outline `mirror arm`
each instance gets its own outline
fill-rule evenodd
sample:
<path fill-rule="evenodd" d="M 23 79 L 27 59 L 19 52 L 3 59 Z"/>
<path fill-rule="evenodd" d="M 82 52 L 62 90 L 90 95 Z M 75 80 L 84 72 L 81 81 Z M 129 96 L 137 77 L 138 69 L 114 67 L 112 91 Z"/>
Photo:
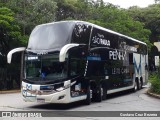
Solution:
<path fill-rule="evenodd" d="M 61 48 L 59 56 L 59 60 L 60 62 L 64 62 L 66 57 L 66 54 L 70 48 L 76 47 L 80 45 L 78 44 L 67 44 Z"/>
<path fill-rule="evenodd" d="M 25 51 L 26 48 L 24 47 L 20 47 L 18 48 L 12 49 L 7 55 L 7 61 L 10 65 L 12 58 L 12 54 L 18 52 Z"/>

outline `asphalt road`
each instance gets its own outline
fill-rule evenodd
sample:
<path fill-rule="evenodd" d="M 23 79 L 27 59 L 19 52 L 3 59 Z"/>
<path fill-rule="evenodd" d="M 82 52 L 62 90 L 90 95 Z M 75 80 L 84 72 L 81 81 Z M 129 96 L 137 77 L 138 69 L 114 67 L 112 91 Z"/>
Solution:
<path fill-rule="evenodd" d="M 31 118 L 36 120 L 45 119 L 56 119 L 63 120 L 61 119 L 70 120 L 81 119 L 88 120 L 86 119 L 96 120 L 107 119 L 112 120 L 116 119 L 120 120 L 121 119 L 126 120 L 124 119 L 135 120 L 144 120 L 157 120 L 160 118 L 158 117 L 136 117 L 138 116 L 130 117 L 118 117 L 116 116 L 117 114 L 121 114 L 122 115 L 127 113 L 123 111 L 128 111 L 129 111 L 135 115 L 135 111 L 141 111 L 142 113 L 146 111 L 152 111 L 153 114 L 155 110 L 156 111 L 160 111 L 160 99 L 155 98 L 151 97 L 146 94 L 146 89 L 148 88 L 143 88 L 142 90 L 132 93 L 134 92 L 128 92 L 128 91 L 115 94 L 109 95 L 107 99 L 99 103 L 98 102 L 94 102 L 93 101 L 91 105 L 85 105 L 81 102 L 76 102 L 71 104 L 65 105 L 67 104 L 51 104 L 24 102 L 22 99 L 21 93 L 4 94 L 0 94 L 0 111 L 18 111 L 22 112 L 27 111 L 48 111 L 44 113 L 47 114 L 51 113 L 49 112 L 60 115 L 58 117 L 38 118 Z M 112 117 L 103 117 L 105 116 L 105 112 L 102 111 L 104 111 L 108 111 L 106 114 L 111 115 Z M 78 117 L 70 117 L 72 116 L 74 112 L 80 116 Z M 5 118 L 0 117 L 0 120 L 3 119 L 10 119 L 16 119 L 14 118 Z M 103 112 L 102 117 L 101 115 L 99 111 Z M 116 111 L 122 111 L 123 112 L 117 113 Z M 18 117 L 15 118 L 18 119 L 22 119 L 22 118 Z M 111 114 L 109 111 L 114 111 L 116 112 L 111 112 Z M 29 118 L 23 118 L 24 119 L 24 120 Z M 89 112 L 91 111 L 96 111 L 94 112 Z M 61 112 L 62 113 L 57 113 L 57 112 Z M 116 117 L 114 117 L 114 113 Z M 80 112 L 78 111 L 82 111 L 83 112 Z M 84 112 L 84 111 L 86 111 L 88 112 Z M 95 116 L 100 116 L 98 117 Z"/>

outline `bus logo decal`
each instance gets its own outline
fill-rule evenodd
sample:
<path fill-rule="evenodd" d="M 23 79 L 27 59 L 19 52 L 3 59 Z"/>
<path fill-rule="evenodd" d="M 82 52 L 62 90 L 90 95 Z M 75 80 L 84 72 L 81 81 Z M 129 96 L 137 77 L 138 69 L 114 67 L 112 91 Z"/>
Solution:
<path fill-rule="evenodd" d="M 110 40 L 106 40 L 104 37 L 104 35 L 97 33 L 97 37 L 96 34 L 92 39 L 92 40 L 94 44 L 99 44 L 97 45 L 101 44 L 100 45 L 110 46 Z"/>
<path fill-rule="evenodd" d="M 34 94 L 29 91 L 32 91 L 32 85 L 30 84 L 26 84 L 26 89 L 23 89 L 22 92 L 23 96 L 26 97 L 36 97 L 36 95 L 32 95 Z"/>
<path fill-rule="evenodd" d="M 109 59 L 114 60 L 125 60 L 126 52 L 115 50 L 113 51 L 109 51 Z"/>
<path fill-rule="evenodd" d="M 135 70 L 138 75 L 142 75 L 141 64 L 141 56 L 140 54 L 140 59 L 139 64 L 137 64 L 135 56 L 134 59 L 134 64 Z"/>
<path fill-rule="evenodd" d="M 32 89 L 32 85 L 30 84 L 26 84 L 26 88 L 27 90 L 31 90 Z"/>

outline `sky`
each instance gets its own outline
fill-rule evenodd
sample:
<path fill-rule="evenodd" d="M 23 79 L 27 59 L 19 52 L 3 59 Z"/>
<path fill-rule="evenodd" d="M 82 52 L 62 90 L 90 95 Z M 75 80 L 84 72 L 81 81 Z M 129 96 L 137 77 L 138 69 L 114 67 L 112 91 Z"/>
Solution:
<path fill-rule="evenodd" d="M 138 6 L 144 8 L 142 7 L 147 7 L 148 5 L 156 3 L 153 1 L 155 0 L 103 0 L 104 2 L 108 2 L 113 4 L 116 5 L 120 6 L 122 8 L 126 8 L 126 9 L 130 7 L 131 6 Z"/>

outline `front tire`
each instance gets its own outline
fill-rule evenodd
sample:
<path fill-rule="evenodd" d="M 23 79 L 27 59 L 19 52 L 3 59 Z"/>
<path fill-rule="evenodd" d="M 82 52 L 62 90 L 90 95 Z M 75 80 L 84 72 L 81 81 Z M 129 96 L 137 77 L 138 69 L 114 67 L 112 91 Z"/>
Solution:
<path fill-rule="evenodd" d="M 97 89 L 96 98 L 96 102 L 101 102 L 102 101 L 102 97 L 104 90 L 103 92 L 104 88 L 103 90 L 102 85 L 99 85 Z"/>
<path fill-rule="evenodd" d="M 103 87 L 103 91 L 102 100 L 106 100 L 107 98 L 107 88 Z"/>
<path fill-rule="evenodd" d="M 143 80 L 141 78 L 139 85 L 139 89 L 142 89 L 143 84 Z"/>
<path fill-rule="evenodd" d="M 139 84 L 138 80 L 135 80 L 134 87 L 132 91 L 135 92 L 139 89 Z"/>
<path fill-rule="evenodd" d="M 91 90 L 89 85 L 87 88 L 87 96 L 86 100 L 84 100 L 85 105 L 90 105 L 91 103 L 91 91 L 90 93 Z"/>

